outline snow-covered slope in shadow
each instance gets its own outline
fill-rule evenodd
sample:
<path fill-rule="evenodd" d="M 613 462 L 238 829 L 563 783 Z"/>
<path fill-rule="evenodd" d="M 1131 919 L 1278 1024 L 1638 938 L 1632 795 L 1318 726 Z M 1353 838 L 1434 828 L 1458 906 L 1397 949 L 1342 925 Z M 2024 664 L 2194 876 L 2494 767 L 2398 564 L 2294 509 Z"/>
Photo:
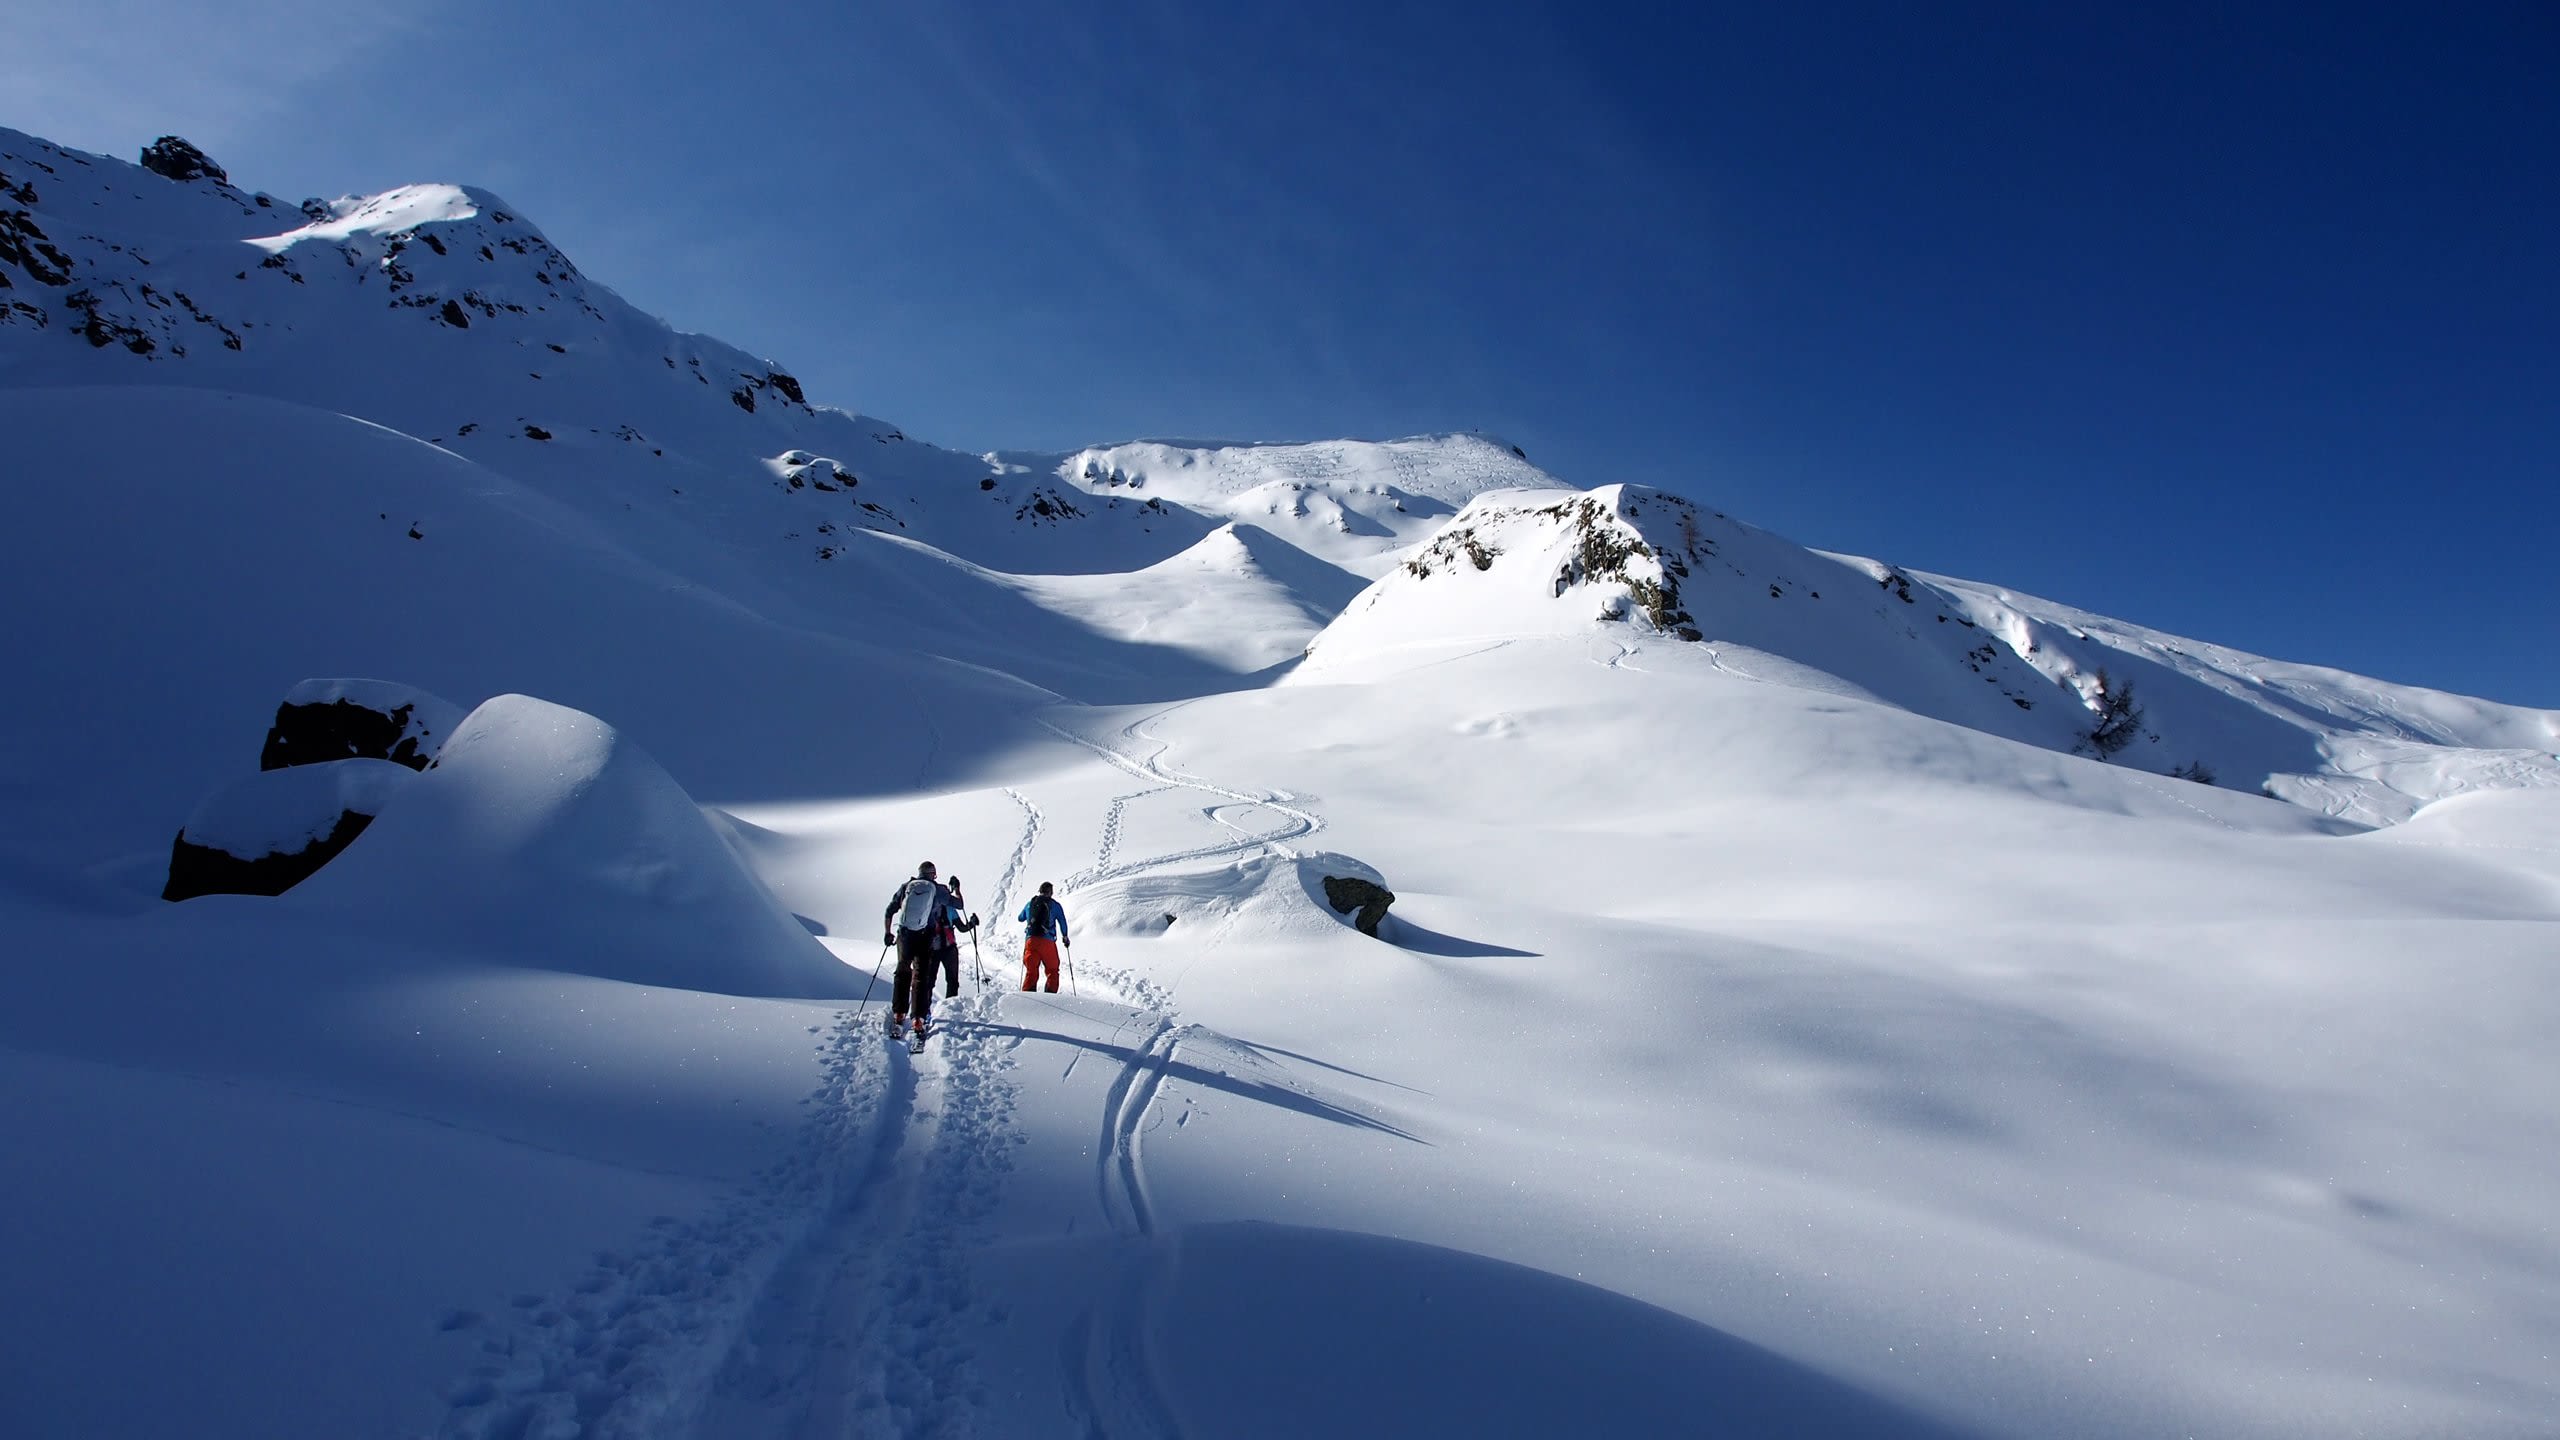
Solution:
<path fill-rule="evenodd" d="M 272 401 L 193 390 L 119 386 L 69 390 L 0 390 L 0 420 L 16 479 L 0 490 L 1 602 L 15 619 L 0 637 L 14 713 L 0 767 L 20 819 L 0 840 L 14 862 L 57 874 L 116 866 L 121 889 L 166 860 L 168 839 L 200 794 L 257 762 L 261 730 L 288 689 L 309 675 L 387 674 L 466 703 L 515 689 L 609 718 L 696 793 L 713 799 L 905 789 L 932 763 L 965 764 L 1028 733 L 1015 712 L 1044 692 L 915 653 L 782 624 L 633 557 L 582 517 L 465 459 L 356 420 Z"/>
<path fill-rule="evenodd" d="M 856 1000 L 861 982 L 779 906 L 687 795 L 656 763 L 595 717 L 526 696 L 506 694 L 479 705 L 445 743 L 432 766 L 404 789 L 347 851 L 290 894 L 290 905 L 334 911 L 351 927 L 377 926 L 415 942 L 639 983 L 727 994 Z"/>

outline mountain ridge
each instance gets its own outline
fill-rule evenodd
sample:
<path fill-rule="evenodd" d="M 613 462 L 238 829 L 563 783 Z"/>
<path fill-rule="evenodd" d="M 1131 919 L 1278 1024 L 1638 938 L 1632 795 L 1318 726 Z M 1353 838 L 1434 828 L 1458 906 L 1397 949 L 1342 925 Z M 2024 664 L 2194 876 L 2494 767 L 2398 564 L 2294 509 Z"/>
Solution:
<path fill-rule="evenodd" d="M 1006 633 L 1040 636 L 1057 622 L 1018 609 L 1024 601 L 1131 646 L 1122 674 L 1084 698 L 1170 697 L 1271 668 L 1302 634 L 1315 669 L 1392 631 L 1431 571 L 1469 544 L 1493 497 L 1512 491 L 1609 516 L 1577 533 L 1633 548 L 1605 579 L 1555 577 L 1549 602 L 1503 611 L 1532 629 L 1689 639 L 1763 651 L 1884 702 L 2044 748 L 2089 750 L 2109 705 L 2140 707 L 2113 758 L 2160 775 L 2206 776 L 2369 824 L 2399 821 L 2428 800 L 2483 784 L 2560 785 L 2560 714 L 2455 697 L 2191 641 L 1979 583 L 1805 547 L 1663 491 L 1650 504 L 1686 508 L 1674 534 L 1624 515 L 1629 488 L 1576 489 L 1495 436 L 1453 431 L 1384 441 L 1122 442 L 1063 452 L 949 450 L 809 396 L 787 369 L 718 340 L 676 332 L 591 278 L 491 191 L 430 183 L 295 205 L 238 188 L 191 146 L 163 173 L 1 131 L 0 377 L 208 384 L 359 415 L 501 470 L 590 518 L 637 556 L 801 623 L 857 636 L 902 622 L 969 663 L 1041 669 Z M 1245 645 L 1145 618 L 1180 603 L 1159 568 L 1232 524 L 1248 525 L 1321 567 L 1234 591 L 1262 620 Z M 917 541 L 968 563 L 920 569 L 880 535 Z M 1561 621 L 1553 606 L 1571 590 L 1593 614 Z M 1035 683 L 1074 691 L 1074 676 L 1050 666 Z M 1372 583 L 1345 603 L 1332 573 Z M 1106 592 L 1153 585 L 1145 604 Z"/>

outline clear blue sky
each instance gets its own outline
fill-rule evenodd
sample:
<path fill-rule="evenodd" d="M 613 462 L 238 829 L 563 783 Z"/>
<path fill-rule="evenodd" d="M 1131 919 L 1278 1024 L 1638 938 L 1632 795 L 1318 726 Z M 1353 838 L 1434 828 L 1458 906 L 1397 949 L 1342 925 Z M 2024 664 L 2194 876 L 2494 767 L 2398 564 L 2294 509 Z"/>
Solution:
<path fill-rule="evenodd" d="M 1812 544 L 2001 583 L 2262 653 L 2555 707 L 2560 483 L 2560 4 L 1333 5 L 488 3 L 247 0 L 229 7 L 105 0 L 0 22 L 0 122 L 126 157 L 164 131 L 196 139 L 246 185 L 296 197 L 447 179 L 496 189 L 643 308 L 783 361 L 824 398 L 960 447 L 1066 447 L 1142 434 L 1274 438 L 1491 429 L 1573 483 L 1656 482 Z"/>

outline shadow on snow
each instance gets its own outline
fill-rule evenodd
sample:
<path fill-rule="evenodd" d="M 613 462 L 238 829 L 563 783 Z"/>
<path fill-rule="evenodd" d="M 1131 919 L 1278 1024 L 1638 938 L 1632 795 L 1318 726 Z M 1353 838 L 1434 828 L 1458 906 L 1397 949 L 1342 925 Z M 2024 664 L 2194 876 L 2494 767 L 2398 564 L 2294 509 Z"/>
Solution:
<path fill-rule="evenodd" d="M 1152 1320 L 1167 1411 L 1230 1437 L 1666 1435 L 1714 1437 L 1895 1437 L 1899 1440 L 1968 1440 L 1968 1433 L 1708 1325 L 1566 1277 L 1437 1246 L 1356 1233 L 1248 1221 L 1189 1226 L 1170 1237 L 1179 1250 L 1172 1286 Z"/>

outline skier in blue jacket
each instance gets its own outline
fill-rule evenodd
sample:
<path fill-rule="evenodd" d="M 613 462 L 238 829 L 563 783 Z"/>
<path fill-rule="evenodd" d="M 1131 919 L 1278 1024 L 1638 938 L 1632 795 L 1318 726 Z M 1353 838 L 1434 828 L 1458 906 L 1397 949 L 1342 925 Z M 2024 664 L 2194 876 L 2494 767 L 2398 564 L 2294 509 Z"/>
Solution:
<path fill-rule="evenodd" d="M 1052 882 L 1042 882 L 1036 895 L 1021 909 L 1018 919 L 1025 927 L 1024 965 L 1025 977 L 1021 988 L 1025 991 L 1034 990 L 1045 967 L 1047 993 L 1055 993 L 1059 987 L 1059 944 L 1068 940 L 1067 920 L 1062 907 L 1052 896 Z"/>

